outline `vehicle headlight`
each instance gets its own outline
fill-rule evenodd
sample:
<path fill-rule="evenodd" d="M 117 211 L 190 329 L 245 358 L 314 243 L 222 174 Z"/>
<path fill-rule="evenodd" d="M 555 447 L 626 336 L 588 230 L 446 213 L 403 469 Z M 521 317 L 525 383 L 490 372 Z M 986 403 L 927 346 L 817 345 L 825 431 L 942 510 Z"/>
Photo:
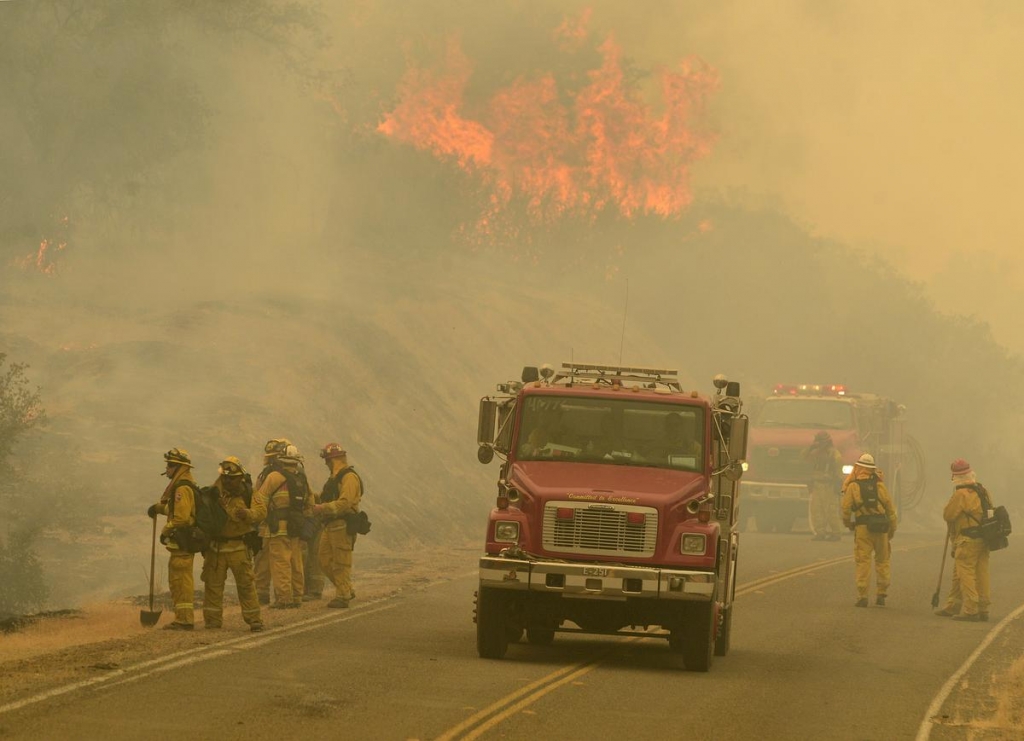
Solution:
<path fill-rule="evenodd" d="M 517 543 L 519 536 L 519 523 L 515 521 L 497 521 L 495 525 L 495 541 L 500 542 Z"/>
<path fill-rule="evenodd" d="M 706 535 L 702 534 L 683 534 L 681 541 L 681 554 L 704 554 L 706 551 Z"/>
<path fill-rule="evenodd" d="M 854 467 L 852 464 L 842 465 L 842 473 L 845 475 L 852 473 Z"/>

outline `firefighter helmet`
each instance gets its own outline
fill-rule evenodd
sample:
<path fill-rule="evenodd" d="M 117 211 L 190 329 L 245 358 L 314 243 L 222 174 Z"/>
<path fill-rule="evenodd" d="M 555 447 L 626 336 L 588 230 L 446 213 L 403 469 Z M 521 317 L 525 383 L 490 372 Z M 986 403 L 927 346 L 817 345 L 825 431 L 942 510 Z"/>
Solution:
<path fill-rule="evenodd" d="M 972 472 L 972 469 L 969 463 L 963 458 L 958 458 L 951 463 L 951 474 L 954 476 L 961 476 L 966 475 Z"/>
<path fill-rule="evenodd" d="M 268 458 L 277 457 L 284 455 L 287 449 L 291 444 L 289 440 L 282 438 L 278 439 L 272 439 L 267 442 L 264 449 L 264 456 Z"/>
<path fill-rule="evenodd" d="M 827 431 L 822 430 L 816 433 L 814 440 L 819 443 L 832 442 L 832 439 L 830 435 Z"/>
<path fill-rule="evenodd" d="M 182 465 L 192 467 L 191 459 L 187 451 L 181 448 L 173 448 L 164 454 L 164 458 L 167 464 Z"/>
<path fill-rule="evenodd" d="M 284 447 L 284 450 L 277 456 L 280 461 L 287 463 L 300 463 L 304 460 L 302 455 L 299 452 L 296 446 L 288 442 Z"/>
<path fill-rule="evenodd" d="M 874 458 L 870 453 L 864 453 L 857 459 L 856 465 L 866 469 L 876 469 L 876 466 Z"/>
<path fill-rule="evenodd" d="M 243 476 L 247 473 L 241 463 L 240 459 L 234 456 L 227 456 L 219 465 L 218 472 L 221 476 L 234 477 L 239 477 Z"/>
<path fill-rule="evenodd" d="M 332 442 L 323 447 L 320 452 L 320 457 L 326 460 L 329 460 L 333 458 L 346 456 L 347 452 L 340 444 Z"/>

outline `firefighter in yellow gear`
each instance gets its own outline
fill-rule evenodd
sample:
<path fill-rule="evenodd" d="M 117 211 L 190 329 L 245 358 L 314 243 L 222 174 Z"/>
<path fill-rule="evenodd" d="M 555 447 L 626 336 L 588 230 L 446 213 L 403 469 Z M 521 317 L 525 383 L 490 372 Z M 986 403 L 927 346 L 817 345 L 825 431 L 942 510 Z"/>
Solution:
<path fill-rule="evenodd" d="M 223 627 L 223 594 L 228 571 L 232 573 L 236 586 L 243 619 L 254 633 L 264 629 L 257 597 L 252 563 L 246 538 L 251 533 L 256 535 L 244 512 L 247 508 L 246 499 L 248 485 L 246 472 L 237 456 L 228 456 L 219 466 L 219 476 L 213 487 L 218 491 L 219 503 L 227 515 L 227 520 L 219 534 L 211 537 L 209 547 L 205 553 L 202 576 L 205 586 L 203 611 L 205 628 L 212 629 Z"/>
<path fill-rule="evenodd" d="M 335 587 L 336 596 L 326 605 L 331 608 L 347 608 L 354 595 L 351 583 L 352 555 L 357 535 L 349 533 L 346 516 L 358 512 L 363 489 L 360 477 L 347 461 L 347 453 L 339 443 L 329 443 L 321 450 L 320 455 L 329 469 L 330 475 L 312 511 L 322 519 L 324 524 L 319 550 L 319 559 L 322 570 Z"/>
<path fill-rule="evenodd" d="M 803 451 L 802 458 L 811 468 L 809 511 L 814 540 L 839 541 L 842 525 L 839 509 L 839 485 L 842 475 L 842 459 L 838 450 L 834 447 L 832 439 L 828 432 L 820 431 L 816 435 L 811 446 Z"/>
<path fill-rule="evenodd" d="M 954 552 L 954 583 L 945 606 L 936 614 L 951 615 L 953 619 L 973 622 L 987 620 L 991 600 L 989 566 L 989 551 L 976 529 L 992 505 L 991 499 L 986 489 L 977 482 L 975 473 L 968 462 L 961 458 L 951 463 L 951 478 L 955 487 L 954 492 L 944 508 L 943 516 L 950 528 Z M 961 604 L 957 613 L 957 601 Z"/>
<path fill-rule="evenodd" d="M 857 607 L 867 607 L 873 554 L 876 574 L 876 605 L 884 607 L 891 580 L 890 558 L 891 554 L 890 541 L 897 529 L 897 513 L 890 495 L 880 476 L 872 455 L 864 452 L 857 461 L 845 487 L 842 500 L 842 522 L 855 533 L 854 543 L 855 577 L 858 594 Z"/>
<path fill-rule="evenodd" d="M 190 550 L 189 529 L 195 525 L 195 493 L 197 486 L 191 472 L 192 464 L 188 452 L 181 448 L 173 448 L 164 454 L 165 470 L 162 475 L 170 480 L 158 503 L 150 506 L 147 513 L 153 519 L 159 514 L 166 515 L 167 519 L 160 536 L 160 541 L 169 550 L 168 580 L 175 613 L 174 621 L 164 628 L 172 630 L 194 630 L 194 552 Z"/>
<path fill-rule="evenodd" d="M 261 526 L 261 533 L 269 547 L 269 567 L 273 583 L 274 601 L 271 607 L 275 609 L 296 608 L 300 606 L 304 592 L 304 579 L 301 532 L 303 519 L 312 516 L 313 497 L 302 466 L 302 458 L 295 446 L 283 440 L 271 440 L 266 444 L 264 462 L 269 469 L 253 496 L 251 509 L 243 509 L 244 515 L 251 523 L 264 523 L 266 527 Z"/>
<path fill-rule="evenodd" d="M 259 603 L 268 605 L 270 601 L 271 581 L 269 529 L 265 521 L 259 524 L 258 532 L 262 540 L 261 548 L 253 559 L 254 565 L 255 582 Z M 285 438 L 275 438 L 266 443 L 264 453 L 264 467 L 258 476 L 255 485 L 256 489 L 262 486 L 267 477 L 273 470 L 273 464 L 279 452 L 286 449 L 291 443 Z"/>

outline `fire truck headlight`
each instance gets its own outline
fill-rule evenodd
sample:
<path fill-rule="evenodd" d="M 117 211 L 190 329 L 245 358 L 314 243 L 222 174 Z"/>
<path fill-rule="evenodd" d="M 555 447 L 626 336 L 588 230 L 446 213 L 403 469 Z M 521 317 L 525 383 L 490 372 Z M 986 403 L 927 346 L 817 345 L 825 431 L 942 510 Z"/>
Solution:
<path fill-rule="evenodd" d="M 497 521 L 495 525 L 495 541 L 499 542 L 514 543 L 518 543 L 519 533 L 519 523 L 514 521 Z"/>
<path fill-rule="evenodd" d="M 853 466 L 852 464 L 842 465 L 842 473 L 845 475 L 849 475 L 853 470 Z"/>
<path fill-rule="evenodd" d="M 684 534 L 681 539 L 681 554 L 704 554 L 706 551 L 706 536 L 703 534 Z"/>

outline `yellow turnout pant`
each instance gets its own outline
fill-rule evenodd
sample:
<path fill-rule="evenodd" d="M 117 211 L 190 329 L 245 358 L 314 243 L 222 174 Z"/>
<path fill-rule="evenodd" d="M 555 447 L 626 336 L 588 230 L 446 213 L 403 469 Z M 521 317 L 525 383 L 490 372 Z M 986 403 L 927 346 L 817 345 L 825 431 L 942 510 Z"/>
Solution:
<path fill-rule="evenodd" d="M 874 558 L 876 577 L 876 592 L 878 596 L 886 596 L 891 580 L 890 560 L 891 552 L 889 537 L 888 533 L 870 533 L 866 525 L 857 525 L 855 529 L 854 549 L 855 571 L 856 584 L 859 598 L 864 598 L 868 596 L 870 582 L 872 554 Z"/>
<path fill-rule="evenodd" d="M 261 614 L 256 592 L 253 568 L 246 548 L 235 541 L 223 545 L 215 543 L 214 548 L 206 553 L 202 577 L 205 583 L 205 591 L 203 611 L 205 626 L 210 627 L 221 627 L 223 619 L 223 596 L 228 570 L 232 573 L 236 586 L 243 619 L 249 625 L 262 624 Z M 215 550 L 219 546 L 229 550 Z"/>
<path fill-rule="evenodd" d="M 815 481 L 810 488 L 810 510 L 811 528 L 815 534 L 822 535 L 828 532 L 841 534 L 843 527 L 839 509 L 840 497 L 830 481 Z"/>
<path fill-rule="evenodd" d="M 269 565 L 275 597 L 275 602 L 287 604 L 299 602 L 304 593 L 304 576 L 302 558 L 301 538 L 284 535 L 272 535 L 269 539 Z"/>
<path fill-rule="evenodd" d="M 962 598 L 962 614 L 972 615 L 989 610 L 990 600 L 989 553 L 982 540 L 961 535 L 957 538 L 955 546 L 955 568 L 954 583 L 959 582 L 959 591 Z"/>
<path fill-rule="evenodd" d="M 174 623 L 193 625 L 194 617 L 194 581 L 193 572 L 194 554 L 178 550 L 171 550 L 168 568 L 168 583 L 174 607 L 175 618 Z"/>
<path fill-rule="evenodd" d="M 336 520 L 325 525 L 321 535 L 319 553 L 319 561 L 324 574 L 336 588 L 336 596 L 346 599 L 351 598 L 352 592 L 351 578 L 352 558 L 355 536 L 350 536 L 347 531 L 345 520 Z"/>

